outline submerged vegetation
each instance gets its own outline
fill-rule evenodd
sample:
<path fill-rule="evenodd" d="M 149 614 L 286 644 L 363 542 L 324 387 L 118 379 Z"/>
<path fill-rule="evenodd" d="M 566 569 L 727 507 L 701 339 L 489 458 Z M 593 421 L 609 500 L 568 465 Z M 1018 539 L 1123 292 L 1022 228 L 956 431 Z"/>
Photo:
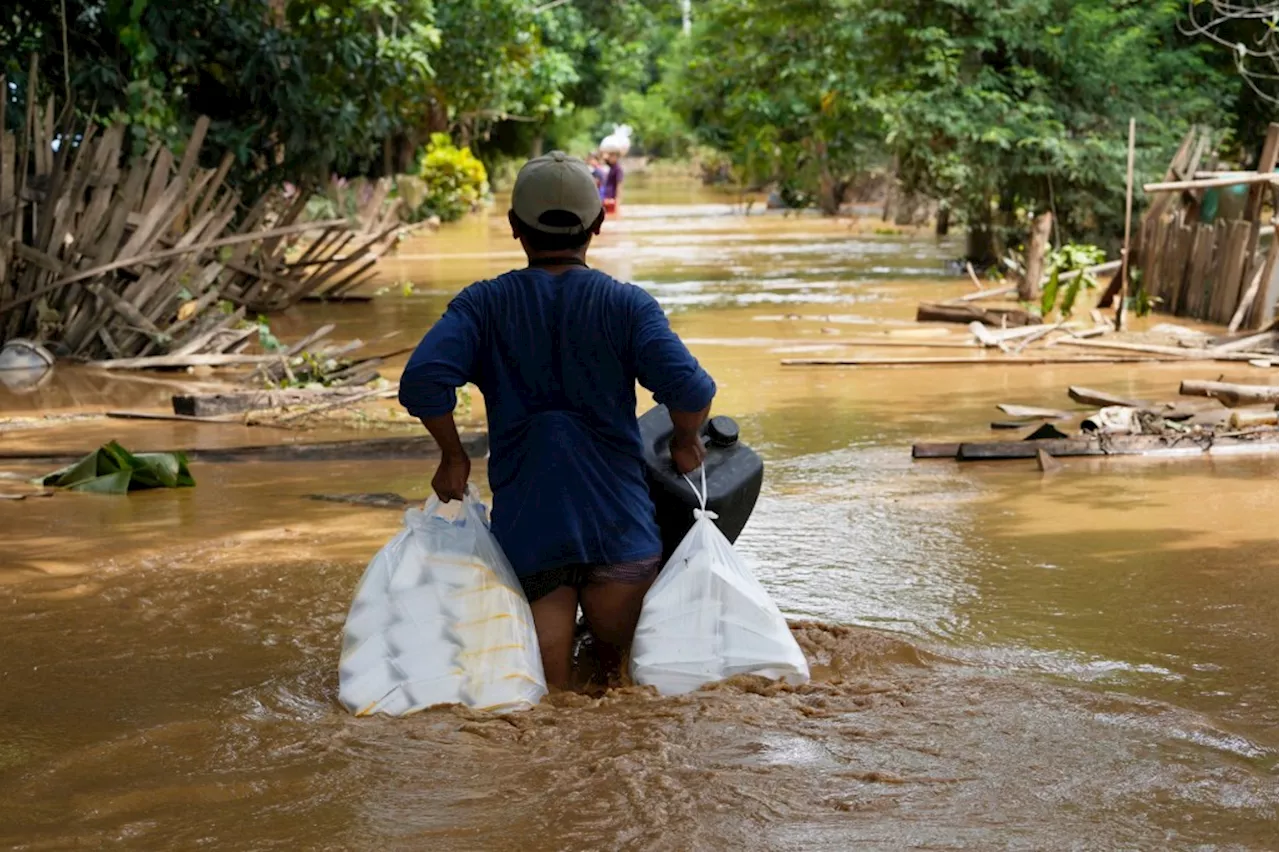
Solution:
<path fill-rule="evenodd" d="M 1096 288 L 1099 282 L 1087 269 L 1105 261 L 1105 251 L 1095 246 L 1069 243 L 1047 253 L 1045 260 L 1046 279 L 1041 296 L 1041 315 L 1048 318 L 1056 308 L 1064 319 L 1071 316 L 1077 299 L 1082 290 Z M 1068 273 L 1074 274 L 1063 287 L 1061 278 Z"/>
<path fill-rule="evenodd" d="M 1183 0 L 1121 5 L 1101 0 L 712 0 L 694 5 L 688 27 L 676 0 L 575 0 L 537 4 L 505 0 L 200 0 L 172 5 L 142 0 L 68 0 L 62 4 L 19 4 L 0 18 L 0 45 L 9 86 L 8 124 L 20 121 L 31 53 L 39 53 L 43 93 L 71 91 L 80 110 L 100 120 L 130 124 L 140 147 L 151 133 L 180 144 L 202 113 L 213 119 L 203 155 L 214 165 L 226 150 L 236 157 L 228 179 L 242 187 L 417 174 L 425 181 L 414 214 L 449 219 L 470 210 L 486 192 L 488 177 L 510 174 L 503 162 L 555 147 L 585 154 L 617 122 L 633 126 L 637 155 L 697 158 L 709 179 L 728 179 L 741 187 L 774 188 L 782 202 L 836 212 L 862 176 L 880 172 L 899 193 L 941 204 L 958 219 L 994 239 L 1024 229 L 1028 213 L 1053 210 L 1065 240 L 1114 241 L 1123 211 L 1125 123 L 1137 118 L 1139 173 L 1156 176 L 1191 123 L 1219 128 L 1223 152 L 1247 164 L 1274 110 L 1257 78 L 1240 76 L 1233 53 L 1195 30 Z M 1275 42 L 1275 20 L 1236 21 L 1231 37 L 1254 46 Z"/>
<path fill-rule="evenodd" d="M 112 440 L 88 454 L 73 464 L 40 477 L 38 481 L 43 485 L 96 494 L 124 494 L 133 490 L 188 487 L 195 486 L 195 481 L 189 471 L 186 456 L 180 452 L 144 453 L 133 454 Z"/>

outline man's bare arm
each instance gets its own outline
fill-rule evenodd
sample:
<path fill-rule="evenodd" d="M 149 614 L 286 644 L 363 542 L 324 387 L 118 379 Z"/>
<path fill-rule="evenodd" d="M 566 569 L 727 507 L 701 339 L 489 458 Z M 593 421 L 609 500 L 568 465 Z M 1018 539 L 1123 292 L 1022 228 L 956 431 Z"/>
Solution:
<path fill-rule="evenodd" d="M 698 412 L 685 412 L 670 410 L 670 414 L 674 428 L 670 446 L 673 461 L 678 471 L 682 474 L 690 473 L 700 467 L 706 455 L 700 433 L 701 428 L 709 413 L 710 404 Z"/>
<path fill-rule="evenodd" d="M 453 412 L 431 417 L 421 418 L 423 424 L 436 441 L 441 453 L 441 460 L 437 471 L 432 481 L 432 485 L 438 497 L 444 502 L 463 499 L 470 473 L 470 461 L 462 445 L 453 414 Z"/>

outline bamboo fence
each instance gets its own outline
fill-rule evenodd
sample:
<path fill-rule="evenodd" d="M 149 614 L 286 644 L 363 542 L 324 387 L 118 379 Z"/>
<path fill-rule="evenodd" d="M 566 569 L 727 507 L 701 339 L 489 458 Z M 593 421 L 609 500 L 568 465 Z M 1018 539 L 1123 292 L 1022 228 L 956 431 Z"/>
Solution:
<path fill-rule="evenodd" d="M 1232 332 L 1243 325 L 1255 329 L 1269 324 L 1276 312 L 1277 239 L 1274 226 L 1262 221 L 1267 201 L 1273 214 L 1276 208 L 1277 125 L 1272 123 L 1268 131 L 1256 174 L 1238 173 L 1222 178 L 1194 179 L 1212 145 L 1210 133 L 1198 128 L 1191 130 L 1170 165 L 1164 183 L 1145 187 L 1158 193 L 1140 225 L 1140 239 L 1136 260 L 1147 294 L 1159 299 L 1158 309 L 1172 314 L 1229 325 Z M 1200 216 L 1206 188 L 1250 183 L 1249 193 L 1239 216 L 1205 223 Z"/>
<path fill-rule="evenodd" d="M 197 165 L 210 120 L 201 116 L 179 154 L 154 141 L 142 156 L 127 157 L 125 127 L 77 123 L 69 103 L 58 110 L 52 97 L 40 105 L 36 99 L 37 65 L 33 57 L 21 130 L 0 134 L 0 342 L 20 337 L 44 342 L 61 355 L 86 359 L 237 354 L 250 344 L 256 327 L 243 321 L 248 314 L 281 310 L 307 296 L 340 297 L 368 280 L 378 257 L 392 245 L 399 225 L 394 202 L 384 206 L 388 185 L 380 183 L 358 226 L 344 219 L 305 222 L 306 193 L 286 202 L 276 191 L 264 194 L 241 216 L 241 197 L 224 182 L 234 160 L 229 152 L 215 169 Z M 0 129 L 4 128 L 8 98 L 0 98 Z M 0 91 L 8 91 L 6 79 L 0 75 Z"/>

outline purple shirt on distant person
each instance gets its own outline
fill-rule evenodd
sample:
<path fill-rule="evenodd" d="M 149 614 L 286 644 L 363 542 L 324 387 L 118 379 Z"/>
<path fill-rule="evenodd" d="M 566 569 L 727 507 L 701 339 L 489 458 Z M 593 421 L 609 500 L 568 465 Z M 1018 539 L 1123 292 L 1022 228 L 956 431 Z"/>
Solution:
<path fill-rule="evenodd" d="M 616 199 L 618 192 L 618 188 L 623 180 L 623 170 L 620 162 L 615 162 L 610 164 L 601 187 L 601 194 L 603 199 Z"/>

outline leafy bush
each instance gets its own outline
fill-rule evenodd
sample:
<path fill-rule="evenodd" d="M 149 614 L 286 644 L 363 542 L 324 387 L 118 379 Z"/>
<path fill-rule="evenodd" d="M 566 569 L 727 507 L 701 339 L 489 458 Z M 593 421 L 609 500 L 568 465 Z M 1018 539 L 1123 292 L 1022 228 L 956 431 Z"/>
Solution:
<path fill-rule="evenodd" d="M 1042 294 L 1041 314 L 1047 318 L 1057 305 L 1062 317 L 1070 317 L 1075 302 L 1082 289 L 1095 289 L 1098 285 L 1097 279 L 1082 270 L 1102 263 L 1105 259 L 1105 251 L 1094 245 L 1069 243 L 1048 253 L 1045 262 L 1048 275 Z M 1081 272 L 1066 283 L 1065 287 L 1060 286 L 1060 277 L 1068 272 Z"/>
<path fill-rule="evenodd" d="M 635 128 L 636 153 L 654 156 L 679 157 L 687 154 L 692 142 L 692 134 L 682 117 L 670 106 L 670 100 L 661 84 L 649 89 L 646 93 L 630 92 L 623 93 L 620 98 L 620 111 L 627 124 Z"/>
<path fill-rule="evenodd" d="M 696 146 L 691 151 L 691 156 L 700 173 L 702 183 L 706 185 L 726 184 L 735 181 L 732 161 L 729 155 L 709 146 Z"/>
<path fill-rule="evenodd" d="M 486 168 L 472 153 L 469 147 L 457 148 L 447 134 L 435 133 L 423 154 L 418 174 L 426 186 L 426 197 L 410 215 L 410 221 L 417 221 L 433 214 L 443 221 L 453 221 L 478 208 L 487 196 L 489 189 Z"/>

